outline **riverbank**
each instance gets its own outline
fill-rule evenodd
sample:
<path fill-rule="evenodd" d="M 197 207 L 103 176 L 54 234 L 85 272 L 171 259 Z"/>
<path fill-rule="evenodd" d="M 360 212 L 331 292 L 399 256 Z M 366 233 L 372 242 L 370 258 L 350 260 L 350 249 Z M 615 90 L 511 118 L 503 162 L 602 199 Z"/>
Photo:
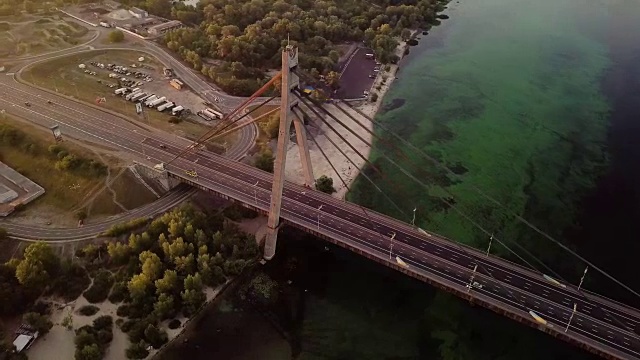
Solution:
<path fill-rule="evenodd" d="M 325 107 L 338 121 L 328 116 L 324 117 L 329 126 L 316 118 L 308 129 L 335 169 L 335 171 L 313 141 L 309 139 L 309 149 L 315 178 L 325 175 L 332 178 L 336 191 L 333 195 L 341 199 L 345 197 L 349 189 L 368 159 L 371 149 L 369 145 L 374 139 L 369 131 L 373 131 L 373 124 L 361 115 L 343 105 L 340 105 L 341 111 L 335 104 L 325 104 Z M 367 99 L 357 102 L 351 102 L 354 107 L 370 118 L 375 117 L 382 105 L 384 97 L 396 79 L 399 66 L 396 64 L 390 64 L 381 68 L 369 91 L 371 95 L 375 94 L 375 102 Z M 286 176 L 288 180 L 298 183 L 304 183 L 304 176 L 302 171 L 298 146 L 294 145 L 288 149 L 287 158 Z M 409 45 L 404 41 L 400 40 L 395 53 L 402 60 Z M 348 145 L 330 129 L 329 125 L 341 133 L 340 134 L 352 147 Z M 343 127 L 340 122 L 356 133 L 354 134 Z M 347 160 L 341 151 L 348 156 L 351 161 Z M 336 144 L 341 150 L 336 149 L 332 142 Z M 411 35 L 415 35 L 418 30 L 414 30 Z M 352 62 L 349 66 L 359 66 Z M 350 116 L 355 117 L 357 121 L 352 120 Z M 310 111 L 308 115 L 314 115 Z M 346 185 L 340 180 L 342 178 Z"/>

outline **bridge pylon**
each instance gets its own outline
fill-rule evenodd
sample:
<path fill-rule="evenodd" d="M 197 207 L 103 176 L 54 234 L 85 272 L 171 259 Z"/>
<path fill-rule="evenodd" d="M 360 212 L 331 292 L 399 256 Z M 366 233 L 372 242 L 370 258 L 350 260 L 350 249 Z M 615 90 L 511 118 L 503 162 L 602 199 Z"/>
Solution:
<path fill-rule="evenodd" d="M 298 48 L 288 44 L 282 52 L 281 89 L 280 119 L 277 146 L 274 165 L 274 173 L 270 208 L 263 257 L 267 260 L 272 259 L 275 254 L 279 226 L 283 187 L 285 180 L 285 168 L 291 122 L 294 124 L 299 151 L 306 185 L 310 187 L 314 185 L 315 180 L 313 174 L 308 145 L 303 120 L 294 116 L 292 108 L 298 105 L 298 100 L 293 96 L 292 91 L 299 87 L 299 77 L 291 71 L 298 66 Z"/>

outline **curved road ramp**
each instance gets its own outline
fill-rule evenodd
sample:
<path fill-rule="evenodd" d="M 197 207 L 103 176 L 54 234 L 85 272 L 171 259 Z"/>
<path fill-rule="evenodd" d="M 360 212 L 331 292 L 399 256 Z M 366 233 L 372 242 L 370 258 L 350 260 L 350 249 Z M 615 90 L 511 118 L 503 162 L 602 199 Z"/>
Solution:
<path fill-rule="evenodd" d="M 45 189 L 0 161 L 0 216 L 5 217 L 12 213 L 19 204 L 23 206 L 29 203 L 45 193 Z"/>

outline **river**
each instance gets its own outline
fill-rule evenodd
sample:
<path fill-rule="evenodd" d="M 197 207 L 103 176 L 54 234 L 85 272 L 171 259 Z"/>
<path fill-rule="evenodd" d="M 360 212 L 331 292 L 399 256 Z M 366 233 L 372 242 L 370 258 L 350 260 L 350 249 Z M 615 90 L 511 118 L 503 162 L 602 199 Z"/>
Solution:
<path fill-rule="evenodd" d="M 552 268 L 577 280 L 585 265 L 560 252 L 554 244 L 513 220 L 512 212 L 521 213 L 552 236 L 563 241 L 632 287 L 640 287 L 635 271 L 630 271 L 640 249 L 640 244 L 633 240 L 640 231 L 640 64 L 640 4 L 634 0 L 586 1 L 467 0 L 451 3 L 442 25 L 431 29 L 403 62 L 398 80 L 384 99 L 386 110 L 378 119 L 438 160 L 446 162 L 458 176 L 446 175 L 415 153 L 411 156 L 417 176 L 429 184 L 425 189 L 397 176 L 391 179 L 408 185 L 396 186 L 377 179 L 408 214 L 417 206 L 416 221 L 422 226 L 483 249 L 488 237 L 453 210 L 451 203 L 517 251 L 515 240 Z M 281 237 L 277 257 L 263 269 L 282 285 L 279 303 L 268 310 L 252 306 L 235 294 L 226 294 L 222 305 L 210 310 L 190 342 L 166 353 L 165 359 L 218 357 L 228 359 L 287 359 L 293 354 L 303 359 L 592 359 L 589 354 L 543 334 L 462 301 L 357 256 L 290 230 Z M 388 213 L 393 209 L 360 180 L 350 197 Z M 585 284 L 612 297 L 635 300 L 632 296 L 598 277 L 592 268 Z M 387 174 L 398 172 L 382 160 L 383 148 L 378 144 L 371 157 Z M 478 188 L 505 206 L 506 211 L 477 194 Z M 495 243 L 492 252 L 508 255 L 507 249 Z"/>

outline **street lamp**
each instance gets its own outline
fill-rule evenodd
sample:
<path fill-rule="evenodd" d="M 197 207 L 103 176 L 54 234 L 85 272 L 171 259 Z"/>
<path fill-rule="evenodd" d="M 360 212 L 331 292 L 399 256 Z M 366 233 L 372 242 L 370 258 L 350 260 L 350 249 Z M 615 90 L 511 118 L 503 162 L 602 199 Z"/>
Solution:
<path fill-rule="evenodd" d="M 486 252 L 486 256 L 490 255 L 489 254 L 492 243 L 493 238 L 493 234 L 491 234 L 489 244 Z"/>
<path fill-rule="evenodd" d="M 567 332 L 570 326 L 570 324 L 574 315 L 575 315 L 577 308 L 577 303 L 574 303 L 573 311 L 572 312 L 568 321 L 567 325 L 565 329 L 565 333 Z M 586 271 L 585 272 L 586 274 Z"/>
<path fill-rule="evenodd" d="M 259 181 L 255 181 L 257 182 L 253 185 L 254 189 L 254 196 L 256 208 L 258 206 L 257 197 L 257 186 L 259 183 Z"/>
<path fill-rule="evenodd" d="M 584 280 L 588 270 L 588 265 L 585 269 L 583 274 L 579 283 L 578 290 L 579 291 Z"/>
<path fill-rule="evenodd" d="M 411 223 L 413 227 L 414 225 L 415 227 L 415 221 L 417 208 L 416 206 L 413 210 L 413 215 Z"/>
<path fill-rule="evenodd" d="M 320 229 L 320 211 L 324 205 L 320 205 L 317 209 L 318 210 L 317 215 L 317 226 L 319 232 Z"/>
<path fill-rule="evenodd" d="M 475 276 L 478 265 L 476 264 L 474 267 L 473 271 L 470 277 L 469 284 L 467 286 L 467 292 L 471 292 L 470 291 L 472 287 L 473 280 Z"/>
<path fill-rule="evenodd" d="M 395 238 L 396 234 L 397 233 L 393 232 L 391 237 L 390 240 L 389 257 L 390 262 L 392 259 L 392 255 L 393 241 Z"/>

